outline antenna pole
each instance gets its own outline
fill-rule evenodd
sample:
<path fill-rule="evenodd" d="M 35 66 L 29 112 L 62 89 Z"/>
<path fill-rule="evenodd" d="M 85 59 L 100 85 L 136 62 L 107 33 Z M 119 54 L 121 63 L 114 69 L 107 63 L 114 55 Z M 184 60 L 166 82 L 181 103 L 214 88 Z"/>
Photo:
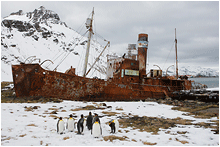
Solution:
<path fill-rule="evenodd" d="M 86 52 L 84 65 L 83 76 L 84 78 L 86 75 L 86 73 L 88 61 L 89 51 L 91 38 L 93 33 L 92 25 L 94 12 L 94 6 L 93 8 L 92 15 L 90 24 L 89 29 L 89 33 L 88 37 L 87 48 Z"/>
<path fill-rule="evenodd" d="M 176 27 L 175 29 L 175 44 L 176 58 L 176 79 L 178 79 L 178 65 L 177 52 L 177 45 L 176 32 Z"/>

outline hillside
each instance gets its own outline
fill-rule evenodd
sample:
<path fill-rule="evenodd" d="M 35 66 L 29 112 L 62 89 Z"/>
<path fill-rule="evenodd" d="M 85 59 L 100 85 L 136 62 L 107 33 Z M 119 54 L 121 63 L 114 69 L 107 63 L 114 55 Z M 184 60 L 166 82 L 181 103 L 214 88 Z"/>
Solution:
<path fill-rule="evenodd" d="M 87 44 L 87 37 L 81 35 L 66 25 L 64 21 L 63 23 L 55 12 L 48 10 L 41 6 L 40 8 L 36 9 L 32 12 L 24 13 L 21 9 L 17 12 L 11 14 L 3 19 L 1 25 L 1 65 L 2 81 L 12 81 L 11 64 L 19 64 L 20 62 L 31 63 L 41 63 L 45 60 L 50 59 L 55 64 L 51 64 L 51 62 L 46 62 L 42 65 L 44 69 L 54 70 L 57 65 L 65 58 L 65 59 L 59 67 L 58 65 L 57 71 L 64 72 L 72 66 L 76 68 L 76 74 L 82 75 L 82 67 L 84 59 L 84 54 Z M 90 54 L 89 60 L 90 66 L 95 60 L 104 47 L 97 42 L 97 41 L 92 39 L 90 49 Z M 96 67 L 100 70 L 105 71 L 106 63 L 105 54 L 103 54 L 100 59 Z M 97 75 L 95 70 L 92 70 L 88 76 L 89 77 L 97 76 L 105 79 L 105 75 L 100 73 Z M 34 58 L 28 58 L 32 56 L 37 56 Z"/>

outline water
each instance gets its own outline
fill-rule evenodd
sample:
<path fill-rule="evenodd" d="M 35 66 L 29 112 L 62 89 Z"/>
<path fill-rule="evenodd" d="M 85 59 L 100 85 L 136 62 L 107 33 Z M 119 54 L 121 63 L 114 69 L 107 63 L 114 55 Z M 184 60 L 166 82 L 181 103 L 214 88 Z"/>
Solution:
<path fill-rule="evenodd" d="M 204 84 L 208 86 L 208 88 L 214 88 L 219 87 L 219 78 L 218 77 L 214 78 L 215 77 L 212 77 L 208 78 L 190 78 L 188 79 L 199 83 Z"/>

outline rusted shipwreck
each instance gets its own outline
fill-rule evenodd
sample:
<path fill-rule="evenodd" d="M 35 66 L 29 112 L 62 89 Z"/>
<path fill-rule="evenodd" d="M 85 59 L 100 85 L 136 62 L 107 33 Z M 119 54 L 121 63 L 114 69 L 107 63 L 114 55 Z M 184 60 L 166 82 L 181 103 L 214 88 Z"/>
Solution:
<path fill-rule="evenodd" d="M 85 76 L 87 72 L 86 68 L 83 76 L 79 76 L 75 74 L 75 68 L 72 68 L 63 73 L 43 69 L 40 64 L 28 64 L 22 63 L 18 65 L 12 65 L 13 79 L 16 97 L 27 97 L 31 96 L 36 97 L 53 97 L 68 100 L 98 101 L 123 101 L 144 100 L 148 98 L 157 98 L 174 97 L 174 91 L 186 90 L 190 90 L 192 85 L 190 80 L 178 78 L 178 69 L 177 72 L 176 78 L 172 78 L 167 76 L 162 76 L 162 70 L 152 70 L 148 73 L 146 73 L 146 67 L 148 44 L 148 34 L 139 34 L 137 46 L 133 44 L 129 45 L 128 55 L 120 57 L 107 56 L 107 79 L 89 78 Z M 92 35 L 92 24 L 93 14 L 89 22 L 88 29 Z M 136 48 L 137 54 L 132 54 L 132 48 Z"/>
<path fill-rule="evenodd" d="M 146 66 L 147 44 L 148 34 L 139 34 L 138 49 L 138 54 L 137 59 L 133 56 L 126 58 L 124 57 L 116 58 L 109 56 L 107 60 L 108 60 L 107 71 L 107 80 L 100 79 L 94 78 L 88 78 L 81 76 L 75 75 L 75 70 L 76 69 L 72 68 L 65 73 L 56 72 L 43 69 L 39 64 L 28 64 L 12 65 L 13 78 L 15 91 L 17 97 L 33 96 L 54 97 L 69 100 L 101 101 L 136 100 L 143 100 L 148 98 L 163 98 L 167 96 L 173 97 L 173 91 L 187 90 L 191 90 L 191 81 L 184 79 L 179 79 L 171 78 L 166 76 L 162 76 L 162 70 L 151 70 L 149 78 L 146 73 Z"/>

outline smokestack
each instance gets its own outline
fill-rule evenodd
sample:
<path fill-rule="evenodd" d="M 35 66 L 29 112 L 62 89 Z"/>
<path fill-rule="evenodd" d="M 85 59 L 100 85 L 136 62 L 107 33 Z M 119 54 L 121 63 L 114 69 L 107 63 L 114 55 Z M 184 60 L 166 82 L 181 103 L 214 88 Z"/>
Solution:
<path fill-rule="evenodd" d="M 144 75 L 146 75 L 146 65 L 147 57 L 148 41 L 148 34 L 139 34 L 138 37 L 138 52 L 139 68 L 139 72 L 140 78 L 143 78 Z"/>

